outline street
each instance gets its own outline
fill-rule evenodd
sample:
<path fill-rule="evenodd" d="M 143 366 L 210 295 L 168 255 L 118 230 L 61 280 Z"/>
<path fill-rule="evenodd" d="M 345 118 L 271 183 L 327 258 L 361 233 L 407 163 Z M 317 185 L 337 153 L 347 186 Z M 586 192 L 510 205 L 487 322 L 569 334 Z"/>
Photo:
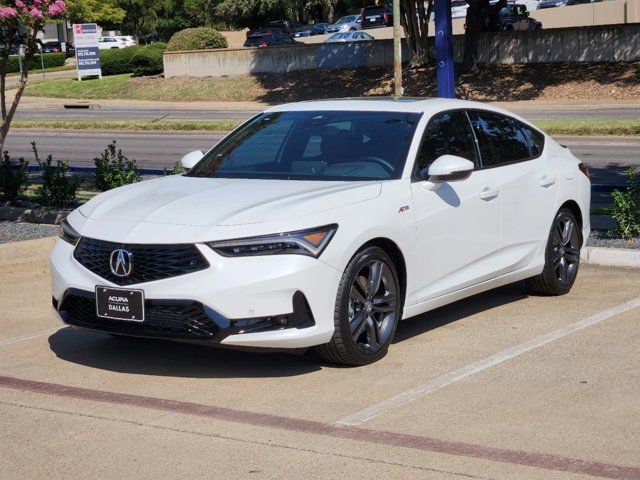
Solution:
<path fill-rule="evenodd" d="M 127 157 L 137 160 L 139 166 L 146 168 L 160 168 L 173 166 L 184 154 L 197 149 L 207 150 L 223 137 L 219 134 L 212 133 L 146 132 L 99 132 L 77 131 L 32 131 L 12 129 L 4 146 L 16 158 L 22 156 L 28 160 L 33 159 L 30 142 L 36 140 L 41 155 L 53 154 L 54 160 L 67 160 L 74 166 L 93 166 L 93 159 L 114 139 Z M 636 137 L 631 138 L 557 137 L 558 142 L 569 147 L 576 156 L 584 161 L 591 170 L 593 183 L 612 185 L 624 184 L 624 171 L 628 166 L 640 164 L 640 140 Z"/>
<path fill-rule="evenodd" d="M 321 362 L 315 354 L 253 353 L 158 341 L 129 339 L 73 330 L 52 319 L 48 255 L 52 239 L 30 241 L 30 254 L 17 254 L 15 243 L 1 248 L 0 278 L 3 327 L 0 337 L 0 424 L 3 434 L 0 450 L 2 478 L 157 478 L 162 475 L 184 479 L 326 478 L 517 479 L 584 479 L 596 477 L 628 480 L 640 478 L 639 335 L 638 323 L 640 271 L 582 266 L 574 290 L 562 297 L 529 296 L 521 283 L 493 290 L 400 323 L 388 356 L 378 363 L 358 368 L 340 368 Z"/>

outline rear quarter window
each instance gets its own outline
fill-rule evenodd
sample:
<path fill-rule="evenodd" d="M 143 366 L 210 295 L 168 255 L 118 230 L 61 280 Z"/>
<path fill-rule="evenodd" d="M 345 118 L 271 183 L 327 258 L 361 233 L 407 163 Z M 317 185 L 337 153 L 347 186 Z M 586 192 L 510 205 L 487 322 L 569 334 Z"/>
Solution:
<path fill-rule="evenodd" d="M 545 137 L 543 133 L 521 122 L 517 122 L 520 128 L 528 141 L 532 156 L 536 157 L 541 155 L 543 151 L 545 143 Z"/>

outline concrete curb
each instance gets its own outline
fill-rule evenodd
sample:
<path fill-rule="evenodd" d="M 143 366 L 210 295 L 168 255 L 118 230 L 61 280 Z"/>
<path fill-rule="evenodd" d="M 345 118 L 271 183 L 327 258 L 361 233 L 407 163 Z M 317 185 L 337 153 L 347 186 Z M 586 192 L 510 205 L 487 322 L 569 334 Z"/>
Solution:
<path fill-rule="evenodd" d="M 0 220 L 18 221 L 32 223 L 52 224 L 55 225 L 60 223 L 71 211 L 48 209 L 35 209 L 15 207 L 0 206 Z"/>
<path fill-rule="evenodd" d="M 48 257 L 58 237 L 47 237 L 39 239 L 29 240 L 0 244 L 0 263 L 5 263 L 17 260 L 27 260 L 31 258 L 35 258 Z"/>
<path fill-rule="evenodd" d="M 585 247 L 582 252 L 581 257 L 581 261 L 583 264 L 615 267 L 640 268 L 640 250 L 634 249 L 608 248 L 598 247 Z"/>

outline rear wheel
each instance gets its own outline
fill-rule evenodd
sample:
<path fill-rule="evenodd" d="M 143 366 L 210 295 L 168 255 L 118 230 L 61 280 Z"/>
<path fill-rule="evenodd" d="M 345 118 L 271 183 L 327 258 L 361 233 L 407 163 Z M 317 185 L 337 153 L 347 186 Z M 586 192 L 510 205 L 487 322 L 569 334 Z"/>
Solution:
<path fill-rule="evenodd" d="M 351 260 L 344 273 L 339 285 L 334 315 L 335 330 L 331 341 L 327 344 L 317 347 L 317 351 L 323 358 L 332 362 L 355 366 L 368 364 L 376 361 L 385 356 L 394 336 L 401 313 L 401 292 L 396 269 L 392 260 L 384 250 L 378 247 L 370 247 L 361 251 Z"/>
<path fill-rule="evenodd" d="M 545 254 L 545 264 L 542 274 L 527 280 L 528 287 L 535 293 L 545 295 L 563 295 L 570 291 L 576 279 L 579 267 L 582 237 L 578 223 L 575 216 L 569 209 L 563 208 L 557 214 L 552 226 L 547 243 Z"/>

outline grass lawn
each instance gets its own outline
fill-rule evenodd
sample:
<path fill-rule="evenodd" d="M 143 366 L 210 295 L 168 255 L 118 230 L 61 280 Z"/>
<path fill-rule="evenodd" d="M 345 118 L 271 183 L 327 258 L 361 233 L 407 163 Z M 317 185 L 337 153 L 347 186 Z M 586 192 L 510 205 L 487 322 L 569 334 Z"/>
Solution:
<path fill-rule="evenodd" d="M 85 130 L 137 131 L 204 131 L 227 132 L 233 130 L 243 122 L 239 120 L 160 120 L 156 121 L 148 120 L 86 120 L 82 119 L 54 120 L 43 119 L 29 120 L 16 119 L 11 123 L 11 128 L 44 129 Z"/>
<path fill-rule="evenodd" d="M 551 135 L 565 135 L 588 136 L 606 135 L 629 136 L 640 135 L 640 120 L 628 119 L 571 119 L 535 120 L 534 123 L 547 133 Z"/>
<path fill-rule="evenodd" d="M 123 74 L 88 80 L 65 79 L 37 80 L 29 83 L 23 95 L 28 96 L 73 99 L 125 99 L 136 100 L 179 101 L 255 101 L 260 95 L 264 94 L 264 89 L 253 76 L 245 76 L 198 79 L 188 78 L 177 78 L 167 79 L 151 77 L 134 78 L 127 74 Z"/>
<path fill-rule="evenodd" d="M 66 120 L 44 119 L 29 120 L 17 119 L 12 122 L 12 128 L 83 130 L 147 131 L 207 131 L 226 132 L 232 130 L 242 123 L 240 120 L 231 119 L 205 120 L 99 120 L 71 119 Z M 640 134 L 640 120 L 626 119 L 599 119 L 577 120 L 567 119 L 557 120 L 535 120 L 534 123 L 550 135 L 592 136 L 601 135 L 635 136 Z"/>

